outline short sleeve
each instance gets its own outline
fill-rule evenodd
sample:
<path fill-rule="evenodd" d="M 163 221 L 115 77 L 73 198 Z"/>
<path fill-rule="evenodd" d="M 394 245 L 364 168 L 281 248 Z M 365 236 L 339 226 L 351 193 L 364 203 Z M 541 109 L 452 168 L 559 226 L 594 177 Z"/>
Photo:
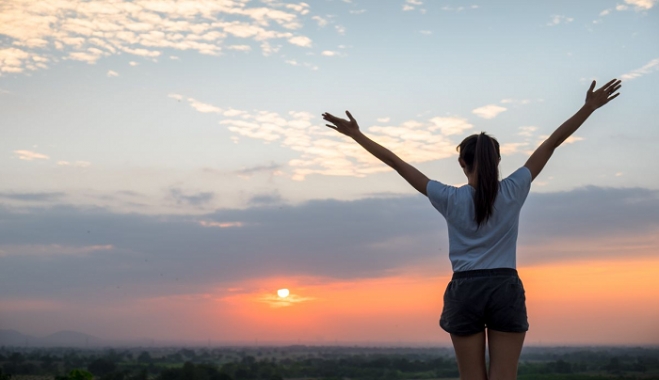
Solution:
<path fill-rule="evenodd" d="M 525 200 L 530 190 L 532 179 L 531 171 L 526 166 L 522 166 L 502 181 L 505 185 L 506 190 L 510 198 L 515 200 L 520 203 L 524 203 Z"/>
<path fill-rule="evenodd" d="M 431 203 L 442 215 L 446 216 L 449 194 L 450 186 L 444 184 L 438 181 L 433 180 L 429 180 L 426 189 L 426 193 Z"/>

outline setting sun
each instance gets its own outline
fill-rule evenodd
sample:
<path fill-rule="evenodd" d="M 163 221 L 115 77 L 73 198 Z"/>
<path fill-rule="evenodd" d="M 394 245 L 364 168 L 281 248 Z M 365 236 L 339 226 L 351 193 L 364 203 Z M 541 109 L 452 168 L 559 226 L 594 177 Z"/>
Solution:
<path fill-rule="evenodd" d="M 288 289 L 284 288 L 283 289 L 279 289 L 277 292 L 278 296 L 282 298 L 286 298 L 290 293 Z"/>

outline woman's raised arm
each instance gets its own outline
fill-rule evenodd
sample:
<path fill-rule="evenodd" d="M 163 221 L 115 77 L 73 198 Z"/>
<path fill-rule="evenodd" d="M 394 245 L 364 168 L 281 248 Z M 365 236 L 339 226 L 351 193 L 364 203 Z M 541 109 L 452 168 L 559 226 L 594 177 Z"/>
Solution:
<path fill-rule="evenodd" d="M 552 155 L 555 149 L 559 146 L 581 126 L 585 121 L 594 111 L 607 103 L 617 97 L 620 93 L 615 93 L 621 86 L 621 80 L 613 79 L 597 90 L 593 91 L 596 84 L 595 80 L 592 82 L 587 94 L 585 103 L 579 111 L 555 130 L 534 152 L 527 161 L 524 166 L 530 170 L 533 180 L 540 173 Z"/>
<path fill-rule="evenodd" d="M 421 172 L 401 159 L 391 151 L 385 148 L 369 138 L 360 131 L 357 122 L 347 110 L 346 112 L 349 120 L 342 119 L 327 113 L 322 114 L 324 120 L 325 120 L 335 125 L 326 124 L 326 126 L 335 130 L 352 138 L 369 152 L 384 163 L 396 170 L 406 181 L 422 194 L 426 195 L 426 189 L 429 179 Z"/>

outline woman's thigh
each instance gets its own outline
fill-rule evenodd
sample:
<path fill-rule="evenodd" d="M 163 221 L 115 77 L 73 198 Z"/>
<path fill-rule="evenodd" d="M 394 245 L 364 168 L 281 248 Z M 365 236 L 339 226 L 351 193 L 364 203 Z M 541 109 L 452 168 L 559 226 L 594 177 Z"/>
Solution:
<path fill-rule="evenodd" d="M 488 380 L 485 362 L 485 332 L 482 332 L 466 336 L 451 334 L 451 338 L 455 351 L 461 380 Z"/>
<path fill-rule="evenodd" d="M 526 333 L 524 332 L 504 332 L 488 329 L 487 333 L 489 357 L 490 361 L 489 366 L 489 380 L 513 380 L 517 378 L 517 373 L 518 363 Z"/>

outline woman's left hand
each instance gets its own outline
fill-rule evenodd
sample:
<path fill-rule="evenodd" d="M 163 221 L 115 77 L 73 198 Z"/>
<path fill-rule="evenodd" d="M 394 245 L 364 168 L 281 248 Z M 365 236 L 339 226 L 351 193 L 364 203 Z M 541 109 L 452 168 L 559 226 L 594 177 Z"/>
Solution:
<path fill-rule="evenodd" d="M 332 115 L 326 112 L 322 114 L 324 120 L 325 120 L 335 125 L 326 124 L 326 126 L 335 130 L 347 136 L 352 137 L 358 133 L 359 133 L 359 127 L 356 120 L 352 116 L 349 111 L 345 111 L 349 119 L 349 120 L 342 119 Z"/>

